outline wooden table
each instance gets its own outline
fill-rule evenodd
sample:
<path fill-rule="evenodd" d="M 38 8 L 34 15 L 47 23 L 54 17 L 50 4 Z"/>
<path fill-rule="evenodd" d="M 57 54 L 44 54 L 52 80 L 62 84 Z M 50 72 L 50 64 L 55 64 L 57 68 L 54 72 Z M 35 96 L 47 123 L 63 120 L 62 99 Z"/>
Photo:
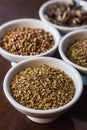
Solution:
<path fill-rule="evenodd" d="M 3 80 L 6 73 L 11 67 L 10 64 L 10 62 L 5 59 L 1 56 L 0 57 L 0 130 L 55 130 L 87 130 L 87 85 L 84 85 L 84 89 L 83 93 L 81 97 L 74 107 L 69 111 L 61 116 L 56 120 L 53 122 L 49 124 L 45 124 L 43 125 L 34 123 L 28 119 L 25 115 L 22 114 L 12 107 L 6 98 L 3 92 Z M 0 25 L 10 20 L 16 19 L 19 18 L 39 18 L 38 12 L 39 8 L 46 0 L 0 0 Z M 58 57 L 57 53 L 55 53 L 54 57 Z"/>

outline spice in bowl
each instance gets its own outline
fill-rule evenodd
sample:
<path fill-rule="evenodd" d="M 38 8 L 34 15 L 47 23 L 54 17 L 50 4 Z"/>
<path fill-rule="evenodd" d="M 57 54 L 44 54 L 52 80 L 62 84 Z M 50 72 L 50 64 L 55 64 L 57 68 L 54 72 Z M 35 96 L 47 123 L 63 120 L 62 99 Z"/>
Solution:
<path fill-rule="evenodd" d="M 82 40 L 78 40 L 71 44 L 70 45 L 67 49 L 66 54 L 67 57 L 73 62 L 83 67 L 87 68 L 87 39 L 80 39 Z"/>
<path fill-rule="evenodd" d="M 47 110 L 57 108 L 62 106 L 66 104 L 71 101 L 75 93 L 75 88 L 74 84 L 72 80 L 65 72 L 45 64 L 44 64 L 36 66 L 28 67 L 21 71 L 16 75 L 13 78 L 11 82 L 10 89 L 12 95 L 15 100 L 20 104 L 26 107 L 36 109 L 43 110 Z"/>
<path fill-rule="evenodd" d="M 54 40 L 53 36 L 48 32 L 47 32 L 43 29 L 32 28 L 24 27 L 17 28 L 13 27 L 15 28 L 10 28 L 8 32 L 1 38 L 0 46 L 5 50 L 11 53 L 18 55 L 23 55 L 25 56 L 30 55 L 30 56 L 32 55 L 36 55 L 46 52 L 53 47 L 55 43 Z"/>
<path fill-rule="evenodd" d="M 44 12 L 44 17 L 49 21 L 57 25 L 69 27 L 75 27 L 85 25 L 87 24 L 87 11 L 84 9 L 82 9 L 84 8 L 76 3 L 78 2 L 72 1 L 72 3 L 58 2 L 53 3 L 47 7 L 45 11 Z"/>

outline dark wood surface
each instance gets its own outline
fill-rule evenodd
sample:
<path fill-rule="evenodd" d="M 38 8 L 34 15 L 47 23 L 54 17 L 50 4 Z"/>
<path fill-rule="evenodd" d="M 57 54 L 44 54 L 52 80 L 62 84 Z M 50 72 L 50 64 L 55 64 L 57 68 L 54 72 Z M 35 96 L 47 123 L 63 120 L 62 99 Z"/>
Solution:
<path fill-rule="evenodd" d="M 69 111 L 62 115 L 56 120 L 53 122 L 49 124 L 45 124 L 43 125 L 34 123 L 28 119 L 25 115 L 22 114 L 12 107 L 6 98 L 3 91 L 3 80 L 6 73 L 11 67 L 10 62 L 5 59 L 1 56 L 0 57 L 0 130 L 55 130 L 87 130 L 87 85 L 84 85 L 84 90 L 81 97 L 74 107 Z M 39 18 L 38 12 L 39 8 L 46 0 L 0 0 L 0 25 L 10 20 L 11 20 L 19 18 Z M 55 53 L 54 57 L 58 57 L 57 53 Z"/>

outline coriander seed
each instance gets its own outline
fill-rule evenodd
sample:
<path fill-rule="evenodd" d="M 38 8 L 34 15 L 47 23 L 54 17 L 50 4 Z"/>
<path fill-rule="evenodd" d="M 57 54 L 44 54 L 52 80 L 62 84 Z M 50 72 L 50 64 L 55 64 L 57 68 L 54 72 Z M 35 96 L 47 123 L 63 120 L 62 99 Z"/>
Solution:
<path fill-rule="evenodd" d="M 31 28 L 25 27 L 21 27 L 19 28 L 10 28 L 8 32 L 1 38 L 0 46 L 5 50 L 9 52 L 17 55 L 21 55 L 25 56 L 30 55 L 30 56 L 32 55 L 36 55 L 46 52 L 54 46 L 55 42 L 53 36 L 48 32 L 47 32 L 43 29 Z"/>

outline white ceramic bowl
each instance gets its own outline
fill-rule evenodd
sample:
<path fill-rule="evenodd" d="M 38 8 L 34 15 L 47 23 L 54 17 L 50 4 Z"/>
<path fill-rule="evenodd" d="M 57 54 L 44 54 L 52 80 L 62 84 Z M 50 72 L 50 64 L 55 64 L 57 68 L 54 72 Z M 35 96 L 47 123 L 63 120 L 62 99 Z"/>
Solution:
<path fill-rule="evenodd" d="M 39 16 L 41 20 L 47 24 L 51 25 L 51 26 L 56 28 L 57 29 L 62 33 L 60 34 L 65 34 L 72 31 L 84 28 L 87 28 L 87 25 L 80 26 L 76 27 L 69 27 L 57 25 L 49 21 L 44 17 L 44 13 L 47 8 L 51 5 L 57 2 L 71 3 L 72 3 L 72 0 L 50 0 L 42 4 L 39 10 Z M 85 6 L 84 9 L 86 10 Z M 79 0 L 77 0 L 77 1 L 78 1 Z"/>
<path fill-rule="evenodd" d="M 80 66 L 76 64 L 67 58 L 66 53 L 67 47 L 71 45 L 69 44 L 71 44 L 77 40 L 78 40 L 86 38 L 87 40 L 87 29 L 81 29 L 83 30 L 79 30 L 71 32 L 65 35 L 61 40 L 59 44 L 59 46 L 58 50 L 62 59 L 66 62 L 71 65 L 77 69 L 81 72 L 85 74 L 87 74 L 87 68 Z"/>
<path fill-rule="evenodd" d="M 82 79 L 78 71 L 73 67 L 72 67 L 63 61 L 59 59 L 55 58 L 47 57 L 33 57 L 35 58 L 25 60 L 19 63 L 15 66 L 10 69 L 7 73 L 4 79 L 3 86 L 4 91 L 5 95 L 9 101 L 16 109 L 24 114 L 33 121 L 39 123 L 47 123 L 51 122 L 57 118 L 62 114 L 69 110 L 77 101 L 80 97 L 82 93 L 83 88 L 83 84 Z M 37 65 L 43 65 L 41 64 L 46 64 L 59 69 L 64 71 L 67 75 L 71 77 L 74 83 L 75 87 L 75 92 L 74 96 L 70 102 L 65 105 L 61 107 L 50 110 L 37 110 L 25 107 L 16 102 L 12 96 L 10 90 L 9 85 L 10 87 L 11 80 L 14 76 L 15 75 L 20 71 L 27 67 Z"/>
<path fill-rule="evenodd" d="M 37 28 L 44 29 L 45 31 L 50 33 L 50 35 L 51 33 L 53 37 L 55 42 L 54 46 L 49 50 L 47 52 L 39 54 L 40 55 L 28 56 L 16 55 L 8 52 L 3 49 L 0 47 L 0 53 L 3 57 L 12 62 L 17 62 L 22 61 L 22 60 L 31 58 L 35 56 L 49 56 L 53 55 L 53 54 L 57 48 L 59 43 L 60 37 L 60 35 L 58 31 L 52 27 L 51 27 L 48 25 L 47 25 L 40 20 L 34 19 L 25 18 L 23 19 L 18 19 L 7 22 L 0 26 L 0 39 L 1 41 L 1 37 L 7 32 L 8 32 L 8 29 L 12 27 L 24 27 Z"/>

